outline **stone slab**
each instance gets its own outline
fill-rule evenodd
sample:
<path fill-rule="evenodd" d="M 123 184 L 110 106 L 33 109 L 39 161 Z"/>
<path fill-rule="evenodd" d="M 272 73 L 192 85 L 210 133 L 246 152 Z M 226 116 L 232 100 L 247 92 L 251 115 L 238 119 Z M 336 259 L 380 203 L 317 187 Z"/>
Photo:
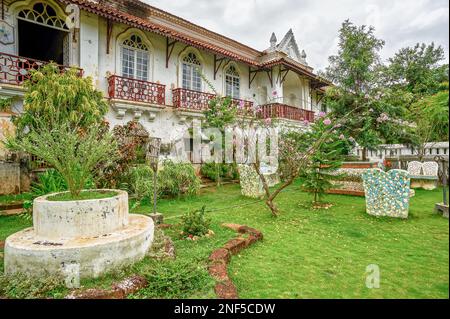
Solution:
<path fill-rule="evenodd" d="M 67 280 L 72 276 L 76 280 L 84 278 L 95 278 L 108 272 L 133 263 L 144 258 L 152 243 L 154 232 L 154 224 L 151 218 L 141 215 L 129 215 L 129 225 L 120 230 L 102 236 L 71 239 L 50 240 L 37 236 L 32 227 L 7 237 L 5 244 L 5 254 L 4 265 L 6 274 L 22 272 L 32 275 L 47 274 L 62 275 Z"/>

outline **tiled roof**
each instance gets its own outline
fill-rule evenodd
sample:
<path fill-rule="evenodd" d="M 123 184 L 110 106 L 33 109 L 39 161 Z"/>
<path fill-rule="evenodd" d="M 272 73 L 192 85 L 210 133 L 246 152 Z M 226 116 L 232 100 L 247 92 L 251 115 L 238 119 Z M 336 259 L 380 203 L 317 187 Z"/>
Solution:
<path fill-rule="evenodd" d="M 252 65 L 258 66 L 257 58 L 260 53 L 255 50 L 249 54 L 244 55 L 233 52 L 232 48 L 228 49 L 206 41 L 194 36 L 189 31 L 189 34 L 176 30 L 168 25 L 164 25 L 160 23 L 153 22 L 152 15 L 145 18 L 144 13 L 152 14 L 152 11 L 146 12 L 134 10 L 139 2 L 130 0 L 124 1 L 105 1 L 95 2 L 91 0 L 60 0 L 63 2 L 77 4 L 81 9 L 110 19 L 119 22 L 160 34 L 190 45 L 200 48 Z"/>
<path fill-rule="evenodd" d="M 78 5 L 81 9 L 118 22 L 159 34 L 192 46 L 209 51 L 213 53 L 239 61 L 254 67 L 263 68 L 282 64 L 309 77 L 316 80 L 321 80 L 312 72 L 312 68 L 300 64 L 290 59 L 281 58 L 277 60 L 262 62 L 264 53 L 231 39 L 194 24 L 181 18 L 146 4 L 138 0 L 59 0 L 64 3 L 72 3 Z M 323 82 L 324 86 L 329 85 L 329 83 Z"/>

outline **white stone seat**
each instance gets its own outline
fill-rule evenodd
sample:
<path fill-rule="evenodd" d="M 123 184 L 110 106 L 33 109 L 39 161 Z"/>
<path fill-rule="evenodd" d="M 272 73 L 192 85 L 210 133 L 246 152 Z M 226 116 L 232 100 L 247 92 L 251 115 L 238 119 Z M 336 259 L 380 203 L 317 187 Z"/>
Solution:
<path fill-rule="evenodd" d="M 408 162 L 408 166 L 407 170 L 411 179 L 411 188 L 423 188 L 428 190 L 432 190 L 436 188 L 438 179 L 438 171 L 439 167 L 436 162 L 426 162 L 422 163 L 417 161 Z"/>

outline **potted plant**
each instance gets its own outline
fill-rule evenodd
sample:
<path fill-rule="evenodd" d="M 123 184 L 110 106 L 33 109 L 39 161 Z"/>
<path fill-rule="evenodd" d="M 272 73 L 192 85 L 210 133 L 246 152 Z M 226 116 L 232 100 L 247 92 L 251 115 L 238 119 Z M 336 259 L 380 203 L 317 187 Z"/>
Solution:
<path fill-rule="evenodd" d="M 17 130 L 15 136 L 8 137 L 6 145 L 11 150 L 29 153 L 41 159 L 60 173 L 64 180 L 68 191 L 49 194 L 33 199 L 33 227 L 14 234 L 7 238 L 5 245 L 5 273 L 23 272 L 32 275 L 41 274 L 44 270 L 52 274 L 64 275 L 67 287 L 79 286 L 79 279 L 96 277 L 106 272 L 141 259 L 145 256 L 153 240 L 154 225 L 150 218 L 142 215 L 128 215 L 128 195 L 125 191 L 104 189 L 83 189 L 87 183 L 105 163 L 114 159 L 117 153 L 117 145 L 103 119 L 108 109 L 101 92 L 94 90 L 91 78 L 81 78 L 75 70 L 69 70 L 62 74 L 54 64 L 33 72 L 30 80 L 25 83 L 27 90 L 24 102 L 24 112 L 15 119 Z"/>

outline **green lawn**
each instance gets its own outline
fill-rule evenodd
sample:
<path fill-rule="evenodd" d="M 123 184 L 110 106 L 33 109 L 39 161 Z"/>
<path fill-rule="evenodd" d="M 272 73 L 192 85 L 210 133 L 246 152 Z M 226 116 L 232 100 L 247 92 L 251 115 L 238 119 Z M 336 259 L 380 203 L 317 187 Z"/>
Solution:
<path fill-rule="evenodd" d="M 207 258 L 211 251 L 235 236 L 234 232 L 219 226 L 223 223 L 240 223 L 259 229 L 264 233 L 264 240 L 233 257 L 229 269 L 230 275 L 237 286 L 240 298 L 449 298 L 449 231 L 448 220 L 434 213 L 434 203 L 441 200 L 441 190 L 431 191 L 418 190 L 416 196 L 411 199 L 410 218 L 405 220 L 372 217 L 366 214 L 364 198 L 334 195 L 327 196 L 326 200 L 336 205 L 328 210 L 310 210 L 307 204 L 311 199 L 310 195 L 300 191 L 298 185 L 292 186 L 280 195 L 277 202 L 282 211 L 281 217 L 274 219 L 262 203 L 241 197 L 238 184 L 220 188 L 208 190 L 198 197 L 175 200 L 162 200 L 159 204 L 159 211 L 163 213 L 167 223 L 179 223 L 179 214 L 206 205 L 212 220 L 212 230 L 217 234 L 211 239 L 204 238 L 196 242 L 180 240 L 178 226 L 165 232 L 175 240 L 177 255 L 176 261 L 158 261 L 147 259 L 130 269 L 101 279 L 83 282 L 84 286 L 108 286 L 111 282 L 132 272 L 139 272 L 147 276 L 152 282 L 151 286 L 132 297 L 156 297 L 207 298 L 214 297 L 213 288 L 214 282 L 208 275 L 206 269 Z M 0 240 L 20 229 L 28 226 L 28 222 L 16 217 L 1 217 L 0 222 Z M 379 265 L 381 280 L 379 289 L 368 289 L 365 284 L 366 267 L 371 264 Z M 135 208 L 136 213 L 145 213 L 149 211 L 149 207 Z"/>

